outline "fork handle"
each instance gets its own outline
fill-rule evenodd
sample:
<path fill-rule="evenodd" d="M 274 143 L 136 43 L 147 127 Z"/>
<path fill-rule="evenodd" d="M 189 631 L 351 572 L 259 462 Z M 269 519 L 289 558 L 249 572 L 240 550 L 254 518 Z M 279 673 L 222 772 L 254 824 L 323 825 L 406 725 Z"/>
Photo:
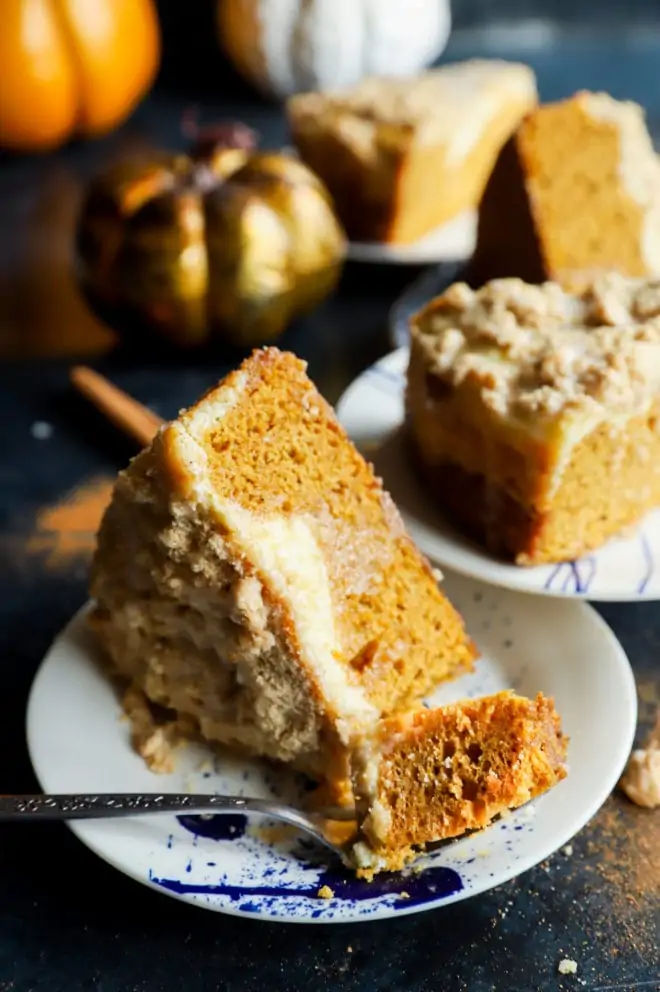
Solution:
<path fill-rule="evenodd" d="M 120 817 L 159 812 L 168 813 L 237 812 L 269 806 L 267 802 L 254 799 L 203 794 L 77 794 L 46 795 L 0 795 L 0 820 L 58 820 Z"/>

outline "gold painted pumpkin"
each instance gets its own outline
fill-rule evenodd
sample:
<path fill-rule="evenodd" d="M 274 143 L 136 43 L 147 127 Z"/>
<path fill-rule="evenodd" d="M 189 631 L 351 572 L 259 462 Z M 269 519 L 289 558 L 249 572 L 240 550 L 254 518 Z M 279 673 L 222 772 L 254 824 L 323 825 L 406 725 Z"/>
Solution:
<path fill-rule="evenodd" d="M 176 344 L 192 346 L 217 338 L 240 346 L 255 346 L 278 338 L 293 318 L 312 309 L 336 286 L 345 256 L 346 240 L 324 185 L 308 168 L 288 154 L 255 151 L 249 129 L 234 126 L 227 131 L 202 135 L 189 155 L 164 153 L 115 165 L 93 181 L 84 200 L 78 224 L 77 241 L 81 283 L 97 310 L 119 330 L 134 327 L 160 332 Z"/>

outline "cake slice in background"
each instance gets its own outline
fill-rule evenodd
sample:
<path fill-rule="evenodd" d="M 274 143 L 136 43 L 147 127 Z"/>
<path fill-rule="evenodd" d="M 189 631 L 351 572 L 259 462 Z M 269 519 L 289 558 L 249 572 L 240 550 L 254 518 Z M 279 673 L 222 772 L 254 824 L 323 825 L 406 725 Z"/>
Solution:
<path fill-rule="evenodd" d="M 414 463 L 433 501 L 491 552 L 524 566 L 571 559 L 598 547 L 660 505 L 660 279 L 634 279 L 614 274 L 600 277 L 579 293 L 568 293 L 557 284 L 529 285 L 517 279 L 494 280 L 476 291 L 459 282 L 422 309 L 413 319 L 406 394 L 406 437 Z"/>
<path fill-rule="evenodd" d="M 303 161 L 323 179 L 334 200 L 336 208 L 351 241 L 412 243 L 469 208 L 476 208 L 499 151 L 527 111 L 537 104 L 535 73 L 525 65 L 494 60 L 473 60 L 436 68 L 413 78 L 371 77 L 349 89 L 332 92 L 300 94 L 289 99 L 287 110 L 293 141 Z"/>
<path fill-rule="evenodd" d="M 473 287 L 495 278 L 513 276 L 537 283 L 549 278 L 577 288 L 599 272 L 614 270 L 632 277 L 660 273 L 660 161 L 653 148 L 642 108 L 635 103 L 618 101 L 604 93 L 581 92 L 568 99 L 532 109 L 502 149 L 480 202 L 476 249 L 466 279 Z"/>
<path fill-rule="evenodd" d="M 177 727 L 187 727 L 211 745 L 224 744 L 294 765 L 320 777 L 341 782 L 347 771 L 347 748 L 384 715 L 415 702 L 439 682 L 470 668 L 477 651 L 465 632 L 461 617 L 441 592 L 431 568 L 406 534 L 397 510 L 295 357 L 272 348 L 257 352 L 176 421 L 164 427 L 119 477 L 100 529 L 92 571 L 93 625 L 117 675 L 139 688 L 150 704 L 166 708 Z M 146 733 L 135 735 L 154 768 L 167 766 L 166 756 Z"/>
<path fill-rule="evenodd" d="M 424 708 L 383 720 L 352 758 L 353 787 L 361 824 L 359 838 L 352 848 L 352 857 L 359 874 L 369 877 L 381 870 L 398 870 L 414 859 L 426 844 L 448 839 L 487 826 L 498 814 L 519 807 L 550 789 L 566 776 L 565 760 L 567 744 L 553 702 L 539 693 L 534 701 L 507 691 L 492 696 L 463 701 L 431 710 Z"/>

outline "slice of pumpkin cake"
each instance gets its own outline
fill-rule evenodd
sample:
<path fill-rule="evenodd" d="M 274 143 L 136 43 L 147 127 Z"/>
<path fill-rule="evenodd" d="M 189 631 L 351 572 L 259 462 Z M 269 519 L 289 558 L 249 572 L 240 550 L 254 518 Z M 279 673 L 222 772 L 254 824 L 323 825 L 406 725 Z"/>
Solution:
<path fill-rule="evenodd" d="M 634 102 L 616 100 L 607 93 L 581 91 L 568 98 L 532 108 L 501 151 L 481 198 L 476 248 L 465 278 L 474 288 L 496 278 L 517 277 L 533 284 L 553 280 L 570 289 L 586 286 L 596 277 L 614 271 L 626 276 L 641 277 L 660 274 L 660 160 L 654 148 L 643 108 Z"/>
<path fill-rule="evenodd" d="M 92 570 L 93 624 L 116 672 L 207 742 L 226 744 L 336 779 L 346 773 L 348 748 L 372 728 L 380 717 L 415 703 L 435 684 L 470 668 L 476 651 L 457 612 L 439 589 L 434 574 L 405 531 L 397 509 L 306 374 L 305 365 L 294 356 L 269 348 L 257 352 L 174 422 L 165 426 L 119 477 L 102 523 Z M 158 766 L 152 739 L 141 750 Z"/>
<path fill-rule="evenodd" d="M 499 814 L 521 806 L 550 789 L 566 776 L 566 741 L 553 702 L 540 692 L 533 701 L 507 690 L 491 696 L 462 701 L 430 710 L 422 708 L 382 720 L 352 755 L 352 775 L 361 833 L 351 852 L 358 874 L 369 877 L 382 870 L 397 870 L 414 859 L 426 844 L 452 838 L 488 825 Z"/>

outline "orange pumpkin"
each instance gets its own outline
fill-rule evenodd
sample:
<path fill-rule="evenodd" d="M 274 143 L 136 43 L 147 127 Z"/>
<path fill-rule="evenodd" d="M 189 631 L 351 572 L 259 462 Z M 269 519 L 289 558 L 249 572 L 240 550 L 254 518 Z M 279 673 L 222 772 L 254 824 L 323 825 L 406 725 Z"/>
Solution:
<path fill-rule="evenodd" d="M 0 35 L 0 145 L 20 150 L 44 150 L 58 146 L 74 135 L 95 136 L 107 132 L 124 120 L 151 85 L 160 60 L 160 38 L 157 14 L 152 0 L 44 0 L 2 0 Z"/>

